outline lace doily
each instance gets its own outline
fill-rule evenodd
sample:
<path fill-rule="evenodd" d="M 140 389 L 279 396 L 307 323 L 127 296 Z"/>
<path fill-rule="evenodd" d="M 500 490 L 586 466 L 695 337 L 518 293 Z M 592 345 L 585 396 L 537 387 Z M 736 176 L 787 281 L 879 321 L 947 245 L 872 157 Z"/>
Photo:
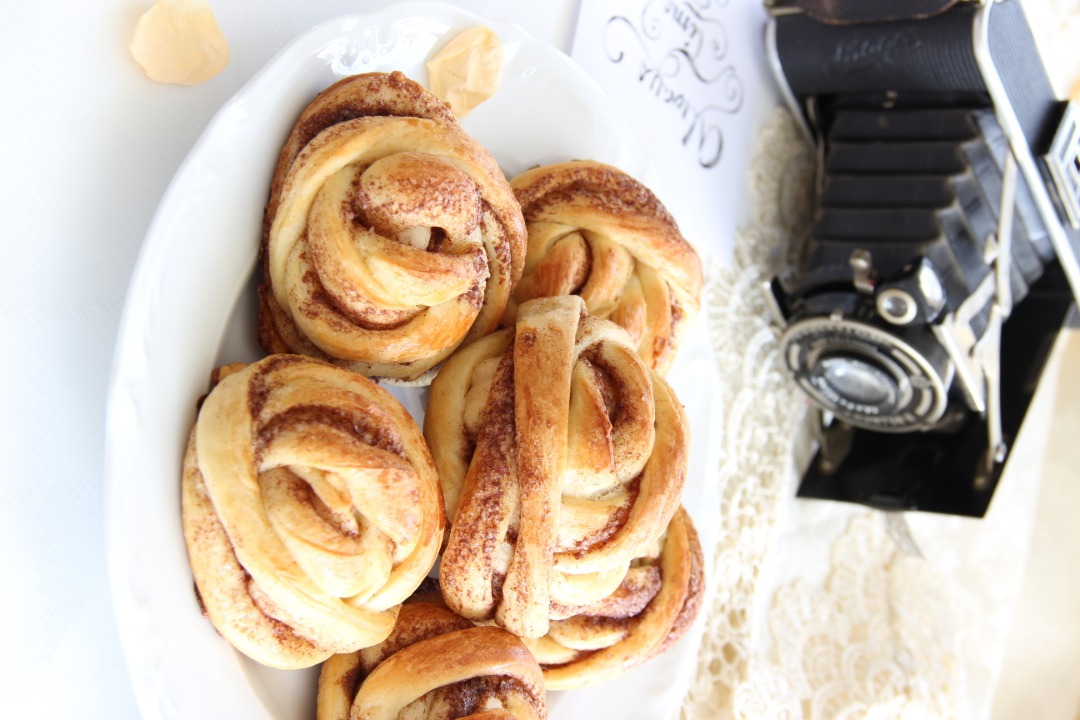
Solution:
<path fill-rule="evenodd" d="M 783 372 L 778 354 L 779 328 L 771 322 L 764 283 L 783 262 L 778 249 L 786 246 L 784 232 L 808 213 L 810 203 L 793 189 L 809 186 L 810 150 L 790 116 L 779 110 L 757 136 L 750 190 L 753 218 L 736 237 L 732 269 L 711 267 L 706 302 L 723 395 L 725 433 L 722 439 L 720 537 L 712 573 L 715 589 L 700 653 L 698 671 L 682 710 L 682 717 L 731 717 L 736 692 L 746 680 L 757 633 L 752 626 L 762 611 L 756 607 L 763 563 L 773 542 L 781 499 L 789 492 L 794 440 L 804 419 L 806 403 Z"/>
<path fill-rule="evenodd" d="M 1026 560 L 1044 444 L 1039 437 L 1021 435 L 987 516 L 981 520 L 919 513 L 892 515 L 855 505 L 795 499 L 798 471 L 810 451 L 808 406 L 786 374 L 778 354 L 779 330 L 771 321 L 763 283 L 785 267 L 786 235 L 809 217 L 810 149 L 790 114 L 778 109 L 757 137 L 750 190 L 754 215 L 737 237 L 732 268 L 712 268 L 707 303 L 724 396 L 721 526 L 713 576 L 715 587 L 695 676 L 680 712 L 680 718 L 963 718 L 988 716 L 1011 615 Z M 1041 388 L 1028 416 L 1047 412 L 1054 388 Z M 1053 360 L 1046 376 L 1057 377 Z"/>

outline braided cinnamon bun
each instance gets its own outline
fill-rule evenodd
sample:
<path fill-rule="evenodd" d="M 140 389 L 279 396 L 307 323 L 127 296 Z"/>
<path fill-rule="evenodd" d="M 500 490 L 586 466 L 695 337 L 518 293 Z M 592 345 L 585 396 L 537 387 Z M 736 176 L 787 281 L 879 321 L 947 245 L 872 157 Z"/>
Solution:
<path fill-rule="evenodd" d="M 419 427 L 395 398 L 367 378 L 319 361 L 295 355 L 274 355 L 250 365 L 226 366 L 201 406 L 184 457 L 182 481 L 182 523 L 193 576 L 206 615 L 228 643 L 255 660 L 274 668 L 312 667 L 334 653 L 348 652 L 379 643 L 391 632 L 399 604 L 419 586 L 436 561 L 445 521 L 435 470 Z"/>
<path fill-rule="evenodd" d="M 448 106 L 397 71 L 346 77 L 323 92 L 304 110 L 280 154 L 264 219 L 259 329 L 261 343 L 270 353 L 293 352 L 328 360 L 366 375 L 415 382 L 465 340 L 485 335 L 498 325 L 523 263 L 525 232 L 519 206 L 492 156 L 460 128 Z"/>
<path fill-rule="evenodd" d="M 584 299 L 590 316 L 609 319 L 625 328 L 646 364 L 664 374 L 670 368 L 683 334 L 699 310 L 703 282 L 701 263 L 696 251 L 682 236 L 672 216 L 649 189 L 619 169 L 596 162 L 575 161 L 532 168 L 510 181 L 524 214 L 529 238 L 523 273 L 507 313 L 506 324 L 512 324 L 516 305 L 533 298 L 575 293 Z"/>
<path fill-rule="evenodd" d="M 585 316 L 583 300 L 575 295 L 532 300 L 520 306 L 515 326 L 461 348 L 443 367 L 432 384 L 424 427 L 440 476 L 451 527 L 441 563 L 440 584 L 448 606 L 471 621 L 494 621 L 522 638 L 546 635 L 550 618 L 608 596 L 622 583 L 633 559 L 645 555 L 663 532 L 679 505 L 687 470 L 690 431 L 684 411 L 668 384 L 642 362 L 625 331 L 612 322 Z"/>
<path fill-rule="evenodd" d="M 701 609 L 703 590 L 703 556 L 698 536 L 686 511 L 680 507 L 658 547 L 646 556 L 635 560 L 622 584 L 611 596 L 589 606 L 575 609 L 567 618 L 552 621 L 548 634 L 541 638 L 523 640 L 543 668 L 546 687 L 554 691 L 594 685 L 617 677 L 667 650 L 685 634 Z"/>
<path fill-rule="evenodd" d="M 543 679 L 539 666 L 519 639 L 496 627 L 478 627 L 448 610 L 435 596 L 407 601 L 402 608 L 392 634 L 382 644 L 354 653 L 333 656 L 322 665 L 317 695 L 317 720 L 459 720 L 544 720 L 547 716 Z"/>

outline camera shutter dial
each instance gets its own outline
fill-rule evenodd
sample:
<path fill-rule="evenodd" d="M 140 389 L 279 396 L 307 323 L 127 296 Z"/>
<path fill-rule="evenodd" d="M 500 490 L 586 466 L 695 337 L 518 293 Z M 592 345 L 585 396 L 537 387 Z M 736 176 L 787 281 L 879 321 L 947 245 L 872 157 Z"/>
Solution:
<path fill-rule="evenodd" d="M 889 323 L 897 325 L 906 325 L 913 321 L 918 313 L 918 306 L 915 299 L 908 293 L 898 288 L 887 288 L 879 293 L 876 298 L 876 306 L 879 315 Z"/>
<path fill-rule="evenodd" d="M 938 272 L 931 261 L 923 256 L 918 261 L 914 270 L 900 280 L 883 285 L 878 291 L 875 298 L 875 305 L 878 315 L 888 323 L 901 326 L 917 322 L 924 323 L 933 322 L 940 314 L 946 303 L 944 288 Z"/>

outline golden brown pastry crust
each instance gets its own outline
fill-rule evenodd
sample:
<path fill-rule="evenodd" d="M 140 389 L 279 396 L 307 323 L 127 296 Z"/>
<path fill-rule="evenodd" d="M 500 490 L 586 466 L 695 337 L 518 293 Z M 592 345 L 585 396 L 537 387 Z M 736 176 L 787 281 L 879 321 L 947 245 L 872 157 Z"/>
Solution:
<path fill-rule="evenodd" d="M 681 234 L 673 217 L 647 187 L 615 167 L 591 161 L 574 161 L 532 168 L 510 181 L 520 203 L 529 232 L 523 275 L 506 314 L 506 324 L 512 324 L 517 305 L 530 299 L 572 293 L 584 297 L 590 315 L 611 320 L 627 329 L 646 364 L 664 374 L 669 370 L 684 333 L 699 310 L 703 282 L 701 263 L 695 250 Z"/>
<path fill-rule="evenodd" d="M 551 690 L 563 690 L 594 685 L 617 677 L 666 651 L 685 634 L 699 612 L 704 591 L 703 556 L 697 533 L 686 511 L 680 507 L 668 528 L 658 552 L 637 560 L 616 594 L 589 607 L 580 608 L 569 618 L 553 621 L 546 637 L 524 641 L 543 668 L 546 687 Z"/>
<path fill-rule="evenodd" d="M 365 74 L 342 79 L 319 95 L 302 113 L 279 157 L 264 218 L 259 328 L 260 340 L 269 352 L 294 352 L 324 359 L 367 375 L 409 381 L 418 379 L 467 339 L 484 336 L 498 325 L 523 263 L 525 231 L 519 207 L 504 176 L 489 153 L 461 129 L 447 106 L 399 72 Z"/>
<path fill-rule="evenodd" d="M 361 652 L 332 656 L 322 667 L 318 687 L 317 720 L 393 720 L 402 716 L 418 720 L 497 720 L 501 719 L 542 720 L 547 717 L 543 680 L 539 666 L 520 640 L 502 629 L 476 626 L 448 610 L 435 596 L 411 600 L 403 605 L 393 632 L 385 642 Z"/>
<path fill-rule="evenodd" d="M 202 404 L 185 453 L 182 481 L 182 522 L 193 575 L 206 614 L 225 639 L 251 658 L 274 668 L 310 667 L 331 655 L 377 644 L 390 634 L 399 604 L 417 588 L 436 561 L 445 521 L 435 470 L 419 428 L 397 400 L 368 379 L 325 363 L 294 355 L 275 355 L 248 366 L 229 366 Z"/>
<path fill-rule="evenodd" d="M 585 316 L 583 300 L 575 295 L 531 300 L 520 307 L 515 327 L 480 340 L 460 350 L 443 366 L 431 387 L 424 431 L 438 468 L 451 526 L 440 569 L 440 584 L 448 606 L 473 621 L 493 621 L 524 638 L 546 635 L 550 618 L 608 596 L 621 584 L 633 559 L 645 555 L 666 528 L 679 503 L 688 467 L 689 427 L 682 407 L 665 381 L 641 361 L 624 330 L 610 322 Z"/>

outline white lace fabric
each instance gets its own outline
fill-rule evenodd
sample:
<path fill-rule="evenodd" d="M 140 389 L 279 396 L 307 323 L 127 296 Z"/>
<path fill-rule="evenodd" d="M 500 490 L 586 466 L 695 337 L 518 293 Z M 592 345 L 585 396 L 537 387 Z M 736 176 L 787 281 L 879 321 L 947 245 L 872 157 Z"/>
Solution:
<path fill-rule="evenodd" d="M 1052 361 L 987 516 L 980 520 L 922 513 L 902 515 L 921 556 L 898 538 L 896 517 L 860 506 L 795 498 L 798 470 L 810 452 L 808 405 L 783 368 L 778 353 L 779 328 L 772 322 L 763 284 L 785 265 L 778 249 L 786 246 L 788 231 L 809 218 L 810 149 L 790 115 L 779 109 L 758 135 L 749 189 L 754 215 L 737 237 L 732 268 L 711 268 L 707 305 L 724 397 L 722 442 L 720 536 L 713 573 L 714 585 L 696 674 L 679 715 L 683 718 L 988 718 L 1011 616 L 1026 561 L 1044 445 L 1037 431 L 1027 432 L 1033 416 L 1048 416 L 1056 371 Z"/>

